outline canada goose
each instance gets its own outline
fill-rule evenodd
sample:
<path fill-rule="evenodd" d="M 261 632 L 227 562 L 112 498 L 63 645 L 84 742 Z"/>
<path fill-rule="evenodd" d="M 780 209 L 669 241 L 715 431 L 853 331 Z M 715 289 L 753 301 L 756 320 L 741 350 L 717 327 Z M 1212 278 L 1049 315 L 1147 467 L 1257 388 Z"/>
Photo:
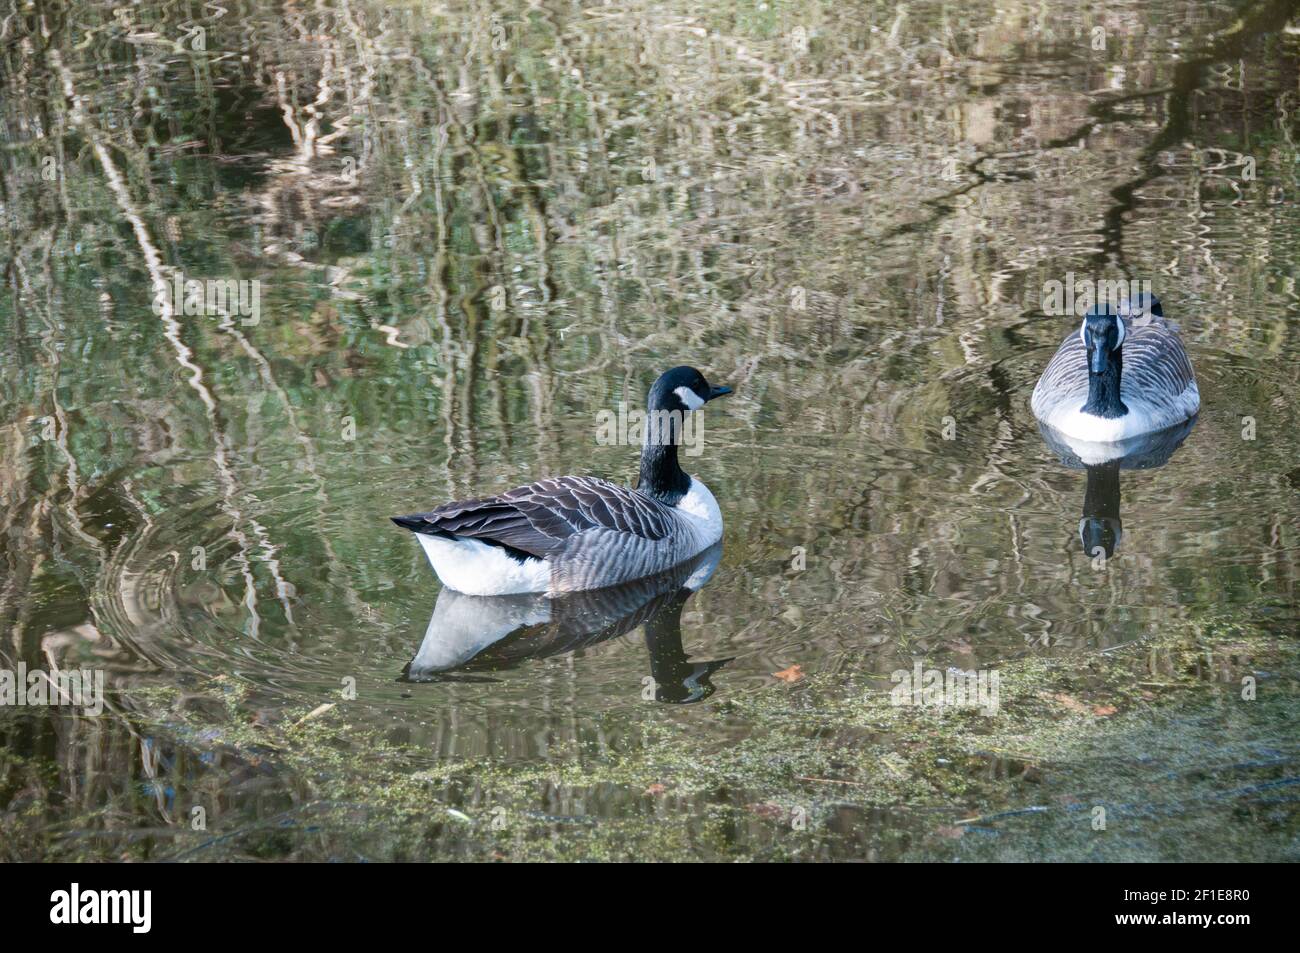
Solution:
<path fill-rule="evenodd" d="M 421 646 L 402 672 L 404 681 L 421 682 L 484 678 L 483 674 L 505 670 L 525 661 L 576 652 L 625 635 L 643 626 L 657 701 L 675 703 L 698 701 L 714 692 L 708 677 L 731 659 L 692 663 L 682 647 L 681 614 L 686 601 L 708 581 L 721 559 L 722 544 L 716 544 L 694 558 L 663 573 L 602 589 L 552 595 L 538 593 L 497 596 L 470 596 L 446 587 L 440 592 Z"/>
<path fill-rule="evenodd" d="M 1089 310 L 1077 332 L 1071 334 L 1060 346 L 1037 383 L 1030 402 L 1034 415 L 1068 437 L 1095 442 L 1113 442 L 1172 427 L 1196 415 L 1201 403 L 1190 361 L 1174 327 L 1165 321 L 1159 300 L 1154 295 L 1144 294 L 1115 308 L 1105 304 Z"/>
<path fill-rule="evenodd" d="M 415 532 L 442 584 L 468 595 L 569 592 L 606 587 L 660 572 L 694 557 L 721 539 L 723 524 L 717 501 L 706 486 L 680 469 L 677 454 L 687 414 L 699 410 L 706 402 L 732 392 L 727 386 L 711 386 L 697 369 L 680 365 L 661 375 L 648 394 L 639 482 L 635 490 L 594 477 L 568 476 L 546 479 L 494 496 L 445 504 L 429 512 L 391 518 L 394 523 Z"/>

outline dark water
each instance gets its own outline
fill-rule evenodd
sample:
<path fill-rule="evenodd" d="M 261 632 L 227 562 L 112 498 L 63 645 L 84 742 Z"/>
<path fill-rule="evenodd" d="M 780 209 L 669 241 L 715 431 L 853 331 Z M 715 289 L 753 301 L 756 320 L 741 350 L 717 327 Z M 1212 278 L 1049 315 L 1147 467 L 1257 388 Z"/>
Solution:
<path fill-rule="evenodd" d="M 0 303 L 0 607 L 8 661 L 105 668 L 115 708 L 128 723 L 138 689 L 192 688 L 221 675 L 250 687 L 250 707 L 268 718 L 335 700 L 352 683 L 351 722 L 404 732 L 432 761 L 479 756 L 538 763 L 615 712 L 643 709 L 646 675 L 687 683 L 704 662 L 714 701 L 771 687 L 773 672 L 886 674 L 919 658 L 969 669 L 1023 657 L 1103 650 L 1212 613 L 1293 637 L 1300 555 L 1299 41 L 1291 3 L 780 5 L 510 4 L 493 14 L 460 2 L 414 13 L 371 3 L 276 6 L 249 1 L 191 20 L 170 6 L 18 5 L 3 16 L 5 293 Z M 596 442 L 599 412 L 640 403 L 659 370 L 689 362 L 736 394 L 707 408 L 702 453 L 685 465 L 712 488 L 727 520 L 721 563 L 703 589 L 685 601 L 664 595 L 650 647 L 640 624 L 590 640 L 550 631 L 552 651 L 518 644 L 459 678 L 406 678 L 440 592 L 415 541 L 385 517 L 566 472 L 632 480 L 637 448 Z M 1118 474 L 1121 547 L 1098 569 L 1078 538 L 1087 480 L 1046 445 L 1027 406 L 1037 376 L 1073 322 L 1042 314 L 1043 283 L 1071 276 L 1148 280 L 1182 330 L 1203 395 L 1198 425 L 1164 466 Z M 111 803 L 145 829 L 158 822 L 132 791 L 149 756 L 128 734 L 84 736 L 65 712 L 25 713 L 7 742 L 46 771 L 44 807 L 23 829 L 74 827 Z M 260 320 L 153 310 L 155 280 L 185 277 L 260 281 Z M 261 816 L 266 805 L 232 797 L 233 816 Z"/>

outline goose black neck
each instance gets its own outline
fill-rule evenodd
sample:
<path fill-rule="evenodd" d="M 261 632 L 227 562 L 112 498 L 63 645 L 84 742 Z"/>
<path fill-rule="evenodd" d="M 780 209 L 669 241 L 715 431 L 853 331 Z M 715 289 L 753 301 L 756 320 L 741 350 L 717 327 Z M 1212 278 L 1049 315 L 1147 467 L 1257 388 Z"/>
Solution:
<path fill-rule="evenodd" d="M 1111 419 L 1123 416 L 1128 412 L 1127 406 L 1121 401 L 1120 394 L 1122 367 L 1122 348 L 1117 348 L 1111 352 L 1103 369 L 1099 372 L 1089 371 L 1089 391 L 1088 400 L 1083 409 L 1085 413 L 1104 418 Z"/>
<path fill-rule="evenodd" d="M 645 439 L 641 459 L 638 489 L 671 506 L 677 504 L 690 489 L 690 478 L 679 466 L 677 445 L 680 441 L 683 420 L 680 412 L 656 411 L 652 409 L 647 414 Z"/>
<path fill-rule="evenodd" d="M 643 448 L 638 489 L 671 506 L 676 504 L 689 492 L 690 478 L 679 466 L 676 445 L 647 442 Z"/>

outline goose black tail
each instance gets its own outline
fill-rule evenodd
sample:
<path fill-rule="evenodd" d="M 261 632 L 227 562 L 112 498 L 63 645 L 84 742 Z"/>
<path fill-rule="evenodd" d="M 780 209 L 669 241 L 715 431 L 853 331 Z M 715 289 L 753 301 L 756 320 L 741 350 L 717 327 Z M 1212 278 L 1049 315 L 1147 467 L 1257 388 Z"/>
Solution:
<path fill-rule="evenodd" d="M 392 523 L 416 533 L 453 540 L 462 538 L 453 533 L 433 528 L 425 517 L 419 514 L 390 517 Z M 519 549 L 494 538 L 483 536 L 476 536 L 471 538 L 478 542 L 499 548 L 515 561 L 523 565 L 527 560 L 541 558 L 533 554 Z"/>

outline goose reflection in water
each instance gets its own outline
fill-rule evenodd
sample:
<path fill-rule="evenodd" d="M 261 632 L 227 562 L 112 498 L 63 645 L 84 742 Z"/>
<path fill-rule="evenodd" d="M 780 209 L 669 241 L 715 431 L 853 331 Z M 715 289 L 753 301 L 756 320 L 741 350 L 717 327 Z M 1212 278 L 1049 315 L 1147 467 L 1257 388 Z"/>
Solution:
<path fill-rule="evenodd" d="M 1079 523 L 1079 534 L 1085 554 L 1095 557 L 1103 554 L 1108 559 L 1114 555 L 1122 540 L 1122 524 L 1120 516 L 1120 470 L 1152 470 L 1165 465 L 1195 427 L 1196 417 L 1174 427 L 1117 442 L 1105 443 L 1082 441 L 1068 437 L 1040 421 L 1040 431 L 1046 443 L 1067 467 L 1086 470 L 1087 474 L 1082 517 Z"/>
<path fill-rule="evenodd" d="M 681 614 L 686 601 L 709 580 L 721 559 L 722 545 L 717 543 L 702 554 L 664 573 L 616 586 L 549 597 L 545 595 L 471 596 L 445 587 L 440 592 L 420 649 L 403 671 L 403 680 L 414 682 L 473 680 L 473 674 L 511 668 L 525 661 L 573 652 L 622 636 L 643 625 L 656 701 L 678 704 L 702 701 L 715 691 L 709 677 L 732 658 L 692 663 L 682 647 Z"/>

